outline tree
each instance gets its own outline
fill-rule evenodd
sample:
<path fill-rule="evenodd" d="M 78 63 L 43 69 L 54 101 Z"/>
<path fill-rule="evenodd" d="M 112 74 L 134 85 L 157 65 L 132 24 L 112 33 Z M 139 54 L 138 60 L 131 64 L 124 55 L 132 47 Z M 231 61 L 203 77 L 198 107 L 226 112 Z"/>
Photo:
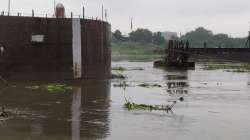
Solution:
<path fill-rule="evenodd" d="M 120 30 L 116 30 L 113 34 L 114 37 L 118 40 L 123 40 L 123 38 L 122 34 Z"/>
<path fill-rule="evenodd" d="M 153 34 L 153 43 L 157 45 L 161 45 L 165 43 L 165 41 L 164 37 L 163 37 L 161 32 L 157 32 Z"/>
<path fill-rule="evenodd" d="M 137 30 L 132 32 L 129 34 L 130 40 L 137 42 L 139 42 L 152 43 L 152 39 L 153 35 L 151 31 L 147 29 L 144 29 L 140 28 L 142 29 L 137 29 Z"/>
<path fill-rule="evenodd" d="M 243 38 L 232 38 L 230 37 L 226 34 L 220 34 L 214 35 L 213 32 L 202 27 L 200 27 L 193 31 L 189 32 L 185 35 L 181 37 L 181 40 L 189 40 L 190 42 L 190 46 L 196 48 L 198 48 L 203 47 L 205 42 L 206 42 L 208 48 L 216 48 L 220 47 L 225 48 L 234 48 L 243 47 L 244 45 L 245 39 Z"/>

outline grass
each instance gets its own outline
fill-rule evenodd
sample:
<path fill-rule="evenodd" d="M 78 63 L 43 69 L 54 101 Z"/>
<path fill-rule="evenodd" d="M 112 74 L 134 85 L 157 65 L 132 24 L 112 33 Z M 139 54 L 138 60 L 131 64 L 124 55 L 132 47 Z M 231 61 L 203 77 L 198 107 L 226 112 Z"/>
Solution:
<path fill-rule="evenodd" d="M 165 55 L 165 47 L 148 43 L 143 43 L 127 41 L 128 42 L 113 42 L 112 45 L 112 60 L 135 60 L 139 61 L 148 60 L 152 60 L 160 58 Z"/>

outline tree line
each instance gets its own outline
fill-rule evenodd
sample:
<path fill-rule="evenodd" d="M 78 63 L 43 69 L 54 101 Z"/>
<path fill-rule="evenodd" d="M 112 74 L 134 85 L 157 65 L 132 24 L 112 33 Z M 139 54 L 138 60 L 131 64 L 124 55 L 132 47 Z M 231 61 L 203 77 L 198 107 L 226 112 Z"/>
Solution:
<path fill-rule="evenodd" d="M 129 41 L 145 43 L 150 43 L 158 45 L 162 45 L 166 42 L 165 41 L 164 37 L 163 37 L 161 32 L 153 32 L 147 29 L 140 28 L 135 31 L 133 31 L 127 36 L 123 35 L 120 30 L 116 30 L 113 34 L 112 32 L 112 40 L 115 41 Z"/>
<path fill-rule="evenodd" d="M 213 32 L 202 27 L 198 27 L 193 31 L 191 31 L 182 36 L 178 38 L 174 38 L 177 40 L 184 40 L 184 41 L 188 40 L 190 44 L 190 47 L 195 48 L 199 48 L 204 47 L 204 43 L 207 48 L 241 48 L 246 47 L 245 44 L 247 40 L 246 38 L 234 38 L 230 37 L 226 34 L 222 34 L 222 33 L 218 34 L 214 34 Z M 121 33 L 121 31 L 117 30 L 116 31 L 112 33 L 112 41 L 129 41 L 147 43 L 151 43 L 157 45 L 165 45 L 166 41 L 163 36 L 161 32 L 153 32 L 147 29 L 140 28 L 134 31 L 133 31 L 126 36 Z"/>

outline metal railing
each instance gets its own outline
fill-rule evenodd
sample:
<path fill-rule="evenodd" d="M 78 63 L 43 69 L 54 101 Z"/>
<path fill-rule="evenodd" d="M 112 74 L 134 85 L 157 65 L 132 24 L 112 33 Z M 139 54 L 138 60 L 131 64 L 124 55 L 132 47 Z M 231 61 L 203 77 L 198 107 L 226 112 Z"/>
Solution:
<path fill-rule="evenodd" d="M 29 13 L 13 12 L 9 12 L 11 13 L 4 11 L 0 11 L 0 16 L 14 16 L 27 17 L 31 17 L 46 18 L 55 18 L 57 17 L 53 14 L 49 14 L 47 13 L 45 14 L 37 13 L 33 10 Z M 82 15 L 76 14 L 75 15 L 72 11 L 71 13 L 67 13 L 65 14 L 65 18 L 81 18 L 100 21 L 104 21 L 108 22 L 108 21 L 98 17 L 87 17 Z"/>

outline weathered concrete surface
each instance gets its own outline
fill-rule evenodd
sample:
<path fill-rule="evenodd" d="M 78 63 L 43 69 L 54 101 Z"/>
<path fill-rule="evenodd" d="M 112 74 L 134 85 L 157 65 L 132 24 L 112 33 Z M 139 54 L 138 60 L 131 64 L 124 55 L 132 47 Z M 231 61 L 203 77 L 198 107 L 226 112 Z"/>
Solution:
<path fill-rule="evenodd" d="M 0 54 L 0 74 L 5 78 L 12 79 L 46 80 L 51 79 L 73 79 L 72 32 L 72 19 L 60 18 L 42 18 L 20 17 L 14 17 L 0 16 L 0 42 L 4 48 L 4 52 Z M 93 20 L 85 20 L 81 19 L 81 24 L 82 64 L 82 78 L 89 78 L 101 79 L 110 77 L 111 53 L 110 44 L 111 28 L 109 23 Z M 39 35 L 44 37 L 42 42 L 36 42 L 32 41 L 32 35 Z"/>

